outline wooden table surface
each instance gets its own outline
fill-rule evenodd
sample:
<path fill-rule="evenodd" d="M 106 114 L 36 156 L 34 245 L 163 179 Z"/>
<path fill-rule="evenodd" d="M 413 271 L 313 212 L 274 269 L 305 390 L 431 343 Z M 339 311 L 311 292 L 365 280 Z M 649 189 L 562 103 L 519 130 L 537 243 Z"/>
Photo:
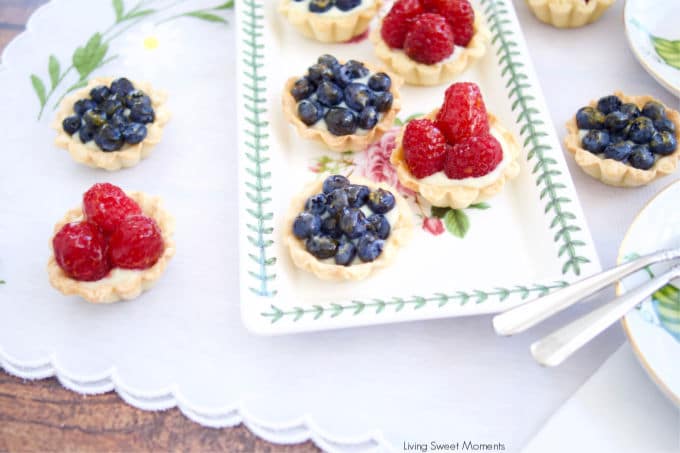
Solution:
<path fill-rule="evenodd" d="M 311 442 L 293 446 L 279 446 L 260 440 L 244 427 L 217 429 L 205 428 L 187 419 L 176 409 L 159 412 L 147 412 L 129 406 L 114 393 L 95 396 L 83 396 L 65 389 L 54 378 L 38 381 L 26 381 L 9 375 L 0 370 L 0 451 L 176 451 L 281 452 L 306 452 L 319 451 Z M 32 12 L 47 0 L 0 0 L 0 51 L 4 48 L 10 40 L 25 29 L 24 25 Z"/>

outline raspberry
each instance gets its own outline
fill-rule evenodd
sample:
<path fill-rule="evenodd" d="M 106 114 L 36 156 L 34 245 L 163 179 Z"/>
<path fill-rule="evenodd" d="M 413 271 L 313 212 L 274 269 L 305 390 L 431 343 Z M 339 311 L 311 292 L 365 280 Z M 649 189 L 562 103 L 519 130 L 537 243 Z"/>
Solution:
<path fill-rule="evenodd" d="M 415 17 L 423 12 L 421 4 L 419 0 L 399 0 L 393 6 L 383 21 L 381 31 L 381 35 L 384 41 L 392 48 L 403 48 L 405 38 Z"/>
<path fill-rule="evenodd" d="M 423 6 L 426 11 L 438 13 L 444 17 L 451 27 L 455 44 L 464 47 L 468 45 L 474 33 L 474 24 L 475 12 L 468 0 L 423 0 Z"/>
<path fill-rule="evenodd" d="M 453 146 L 446 157 L 444 170 L 447 176 L 452 179 L 461 179 L 469 177 L 479 177 L 487 174 L 494 170 L 502 160 L 503 154 L 500 143 L 490 134 L 483 134 L 485 135 L 475 136 Z"/>
<path fill-rule="evenodd" d="M 161 230 L 153 219 L 142 215 L 134 215 L 123 219 L 109 240 L 109 257 L 113 265 L 125 269 L 146 269 L 154 265 L 164 251 L 164 245 Z"/>
<path fill-rule="evenodd" d="M 141 214 L 141 210 L 139 206 L 135 201 L 131 199 L 118 187 L 108 183 L 99 183 L 91 187 L 83 196 L 83 210 L 88 220 L 95 223 L 108 235 L 112 233 L 123 219 L 130 215 Z"/>
<path fill-rule="evenodd" d="M 406 162 L 412 174 L 418 178 L 423 178 L 442 170 L 443 170 L 448 147 L 445 138 L 433 121 L 426 119 L 413 120 L 408 123 L 405 130 L 403 140 L 403 146 Z"/>
<path fill-rule="evenodd" d="M 453 35 L 450 27 L 442 15 L 431 13 L 425 13 L 416 17 L 413 24 L 406 36 L 404 43 L 404 51 L 411 59 L 424 64 L 433 64 L 441 61 L 452 54 L 454 46 Z"/>
<path fill-rule="evenodd" d="M 56 261 L 62 270 L 73 279 L 84 281 L 92 281 L 101 279 L 109 272 L 110 267 L 107 255 L 107 247 L 104 235 L 97 225 L 87 221 L 68 223 L 53 237 L 52 244 Z"/>
<path fill-rule="evenodd" d="M 474 83 L 469 82 L 453 83 L 446 91 L 444 103 L 437 116 L 437 126 L 443 133 L 450 144 L 458 143 L 470 137 L 484 134 L 489 132 L 488 118 L 486 108 L 478 86 Z"/>

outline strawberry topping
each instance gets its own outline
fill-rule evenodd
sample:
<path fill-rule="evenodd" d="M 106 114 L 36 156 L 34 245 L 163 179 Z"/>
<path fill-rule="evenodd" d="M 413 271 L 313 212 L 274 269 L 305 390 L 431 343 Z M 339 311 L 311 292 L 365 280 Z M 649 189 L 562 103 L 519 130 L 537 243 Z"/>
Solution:
<path fill-rule="evenodd" d="M 407 34 L 404 43 L 404 51 L 410 58 L 420 63 L 427 64 L 435 64 L 445 59 L 453 53 L 454 45 L 453 34 L 449 25 L 443 16 L 433 13 L 423 13 L 416 17 Z"/>
<path fill-rule="evenodd" d="M 430 12 L 434 12 L 443 16 L 451 27 L 455 45 L 466 47 L 469 43 L 474 33 L 474 21 L 475 15 L 474 10 L 468 0 L 423 0 L 423 6 L 426 11 Z"/>
<path fill-rule="evenodd" d="M 69 223 L 63 226 L 53 239 L 52 244 L 56 261 L 62 270 L 71 278 L 82 281 L 92 281 L 101 279 L 109 272 L 110 266 L 107 255 L 107 245 L 103 232 L 94 224 L 87 221 Z"/>
<path fill-rule="evenodd" d="M 421 4 L 419 0 L 399 0 L 393 6 L 383 21 L 381 31 L 381 36 L 390 48 L 403 48 L 404 41 L 414 18 L 423 12 Z"/>
<path fill-rule="evenodd" d="M 499 142 L 490 134 L 478 135 L 454 145 L 446 157 L 444 170 L 447 176 L 452 179 L 461 179 L 469 177 L 479 177 L 487 174 L 494 170 L 502 160 L 503 156 L 502 148 Z"/>
<path fill-rule="evenodd" d="M 111 263 L 115 266 L 126 269 L 146 269 L 154 265 L 163 253 L 164 245 L 161 230 L 154 220 L 143 215 L 132 215 L 123 220 L 110 238 L 109 253 Z"/>
<path fill-rule="evenodd" d="M 423 178 L 443 170 L 448 147 L 445 138 L 433 121 L 427 119 L 411 120 L 406 127 L 403 138 L 403 146 L 406 162 L 412 174 L 418 178 Z"/>
<path fill-rule="evenodd" d="M 459 143 L 470 137 L 487 134 L 489 130 L 488 116 L 484 102 L 478 86 L 474 82 L 453 83 L 446 91 L 444 103 L 437 116 L 437 125 L 450 144 Z"/>
<path fill-rule="evenodd" d="M 118 187 L 108 183 L 99 183 L 92 186 L 83 196 L 83 210 L 87 219 L 99 225 L 105 234 L 110 235 L 115 230 L 122 220 L 131 215 L 137 214 L 141 214 L 141 209 L 137 203 L 126 195 L 123 190 Z"/>

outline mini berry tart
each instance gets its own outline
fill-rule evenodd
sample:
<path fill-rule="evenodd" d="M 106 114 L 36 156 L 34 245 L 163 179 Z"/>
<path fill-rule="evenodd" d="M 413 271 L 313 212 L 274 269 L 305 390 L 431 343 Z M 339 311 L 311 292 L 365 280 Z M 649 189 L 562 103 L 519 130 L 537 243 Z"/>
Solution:
<path fill-rule="evenodd" d="M 82 206 L 72 209 L 56 224 L 50 246 L 52 252 L 47 267 L 50 284 L 65 295 L 78 295 L 91 303 L 111 303 L 121 300 L 134 299 L 154 285 L 164 272 L 175 251 L 173 238 L 174 220 L 162 207 L 160 198 L 137 192 L 124 193 L 119 187 L 107 183 L 96 184 L 84 194 Z"/>
<path fill-rule="evenodd" d="M 408 84 L 426 86 L 444 84 L 462 72 L 474 62 L 485 55 L 490 33 L 467 0 L 398 0 L 382 21 L 380 27 L 371 33 L 371 39 L 374 44 L 377 56 L 386 64 L 389 69 L 403 77 Z"/>
<path fill-rule="evenodd" d="M 324 180 L 312 183 L 292 200 L 285 222 L 284 231 L 285 241 L 295 265 L 325 280 L 358 280 L 366 278 L 374 272 L 391 264 L 397 255 L 398 249 L 411 239 L 414 224 L 411 211 L 406 200 L 396 194 L 395 190 L 387 185 L 374 183 L 357 177 L 346 178 L 340 175 L 333 175 Z"/>
<path fill-rule="evenodd" d="M 533 14 L 541 21 L 559 28 L 574 28 L 583 26 L 589 24 L 598 20 L 602 15 L 616 0 L 525 0 Z"/>
<path fill-rule="evenodd" d="M 57 112 L 52 126 L 58 133 L 54 144 L 68 151 L 74 160 L 92 167 L 101 168 L 112 171 L 136 165 L 140 160 L 149 156 L 154 146 L 160 142 L 164 126 L 170 118 L 170 114 L 165 105 L 167 95 L 163 92 L 152 88 L 148 83 L 131 81 L 124 78 L 95 78 L 90 81 L 86 87 L 63 99 Z"/>
<path fill-rule="evenodd" d="M 331 55 L 322 55 L 303 77 L 291 77 L 286 83 L 282 96 L 283 111 L 289 122 L 293 124 L 302 137 L 322 143 L 329 149 L 338 152 L 365 150 L 368 145 L 377 140 L 393 126 L 395 118 L 401 107 L 401 99 L 398 89 L 402 83 L 400 78 L 374 69 L 358 61 L 350 60 L 343 64 Z"/>
<path fill-rule="evenodd" d="M 367 30 L 372 19 L 379 11 L 381 4 L 381 0 L 281 0 L 279 10 L 283 16 L 306 37 L 322 42 L 330 43 L 345 42 L 356 36 L 360 35 Z"/>
<path fill-rule="evenodd" d="M 680 113 L 667 107 L 650 96 L 627 96 L 619 91 L 582 107 L 566 125 L 568 133 L 565 139 L 565 145 L 584 172 L 608 185 L 623 187 L 635 187 L 645 185 L 676 170 L 680 156 L 678 141 L 680 137 Z"/>
<path fill-rule="evenodd" d="M 495 116 L 487 112 L 478 87 L 472 83 L 455 83 L 447 89 L 443 106 L 423 118 L 410 121 L 402 130 L 390 159 L 396 169 L 398 178 L 402 185 L 419 193 L 434 206 L 461 209 L 486 200 L 500 192 L 507 181 L 516 177 L 520 170 L 517 160 L 520 153 L 520 147 L 514 135 L 500 124 Z"/>

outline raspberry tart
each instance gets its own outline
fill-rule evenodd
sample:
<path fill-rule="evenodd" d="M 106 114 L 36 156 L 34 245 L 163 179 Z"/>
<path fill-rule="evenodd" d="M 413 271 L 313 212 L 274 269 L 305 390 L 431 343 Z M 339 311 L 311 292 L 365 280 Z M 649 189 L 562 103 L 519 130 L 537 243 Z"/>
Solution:
<path fill-rule="evenodd" d="M 392 188 L 386 185 L 374 183 L 354 176 L 350 178 L 340 175 L 332 175 L 324 180 L 312 183 L 292 200 L 284 225 L 285 242 L 296 266 L 325 280 L 358 280 L 366 278 L 374 272 L 391 264 L 396 256 L 398 249 L 410 240 L 413 230 L 413 217 L 407 202 Z"/>
<path fill-rule="evenodd" d="M 401 99 L 398 89 L 401 85 L 401 79 L 393 75 L 376 70 L 361 62 L 352 60 L 342 63 L 331 55 L 321 55 L 302 77 L 292 77 L 286 82 L 282 96 L 283 111 L 289 122 L 293 124 L 302 137 L 322 143 L 329 149 L 339 152 L 364 150 L 368 145 L 377 140 L 393 126 L 394 120 L 401 107 Z"/>
<path fill-rule="evenodd" d="M 574 28 L 583 26 L 592 23 L 599 19 L 602 15 L 616 0 L 526 0 L 528 7 L 537 18 L 543 22 L 559 28 Z"/>
<path fill-rule="evenodd" d="M 280 13 L 287 18 L 289 22 L 305 36 L 318 41 L 328 43 L 344 42 L 362 34 L 367 30 L 372 19 L 379 11 L 381 4 L 381 0 L 281 0 L 279 8 Z"/>
<path fill-rule="evenodd" d="M 49 280 L 53 287 L 66 295 L 78 295 L 91 303 L 108 303 L 135 298 L 154 285 L 163 273 L 176 250 L 173 239 L 174 219 L 162 208 L 160 198 L 147 195 L 141 192 L 124 192 L 113 184 L 96 184 L 84 194 L 82 206 L 72 209 L 56 224 L 50 246 L 52 252 L 47 265 Z"/>
<path fill-rule="evenodd" d="M 426 86 L 446 83 L 486 54 L 490 33 L 467 0 L 398 0 L 381 22 L 381 26 L 370 34 L 377 56 L 386 64 L 389 69 L 403 77 L 408 84 Z"/>
<path fill-rule="evenodd" d="M 152 88 L 150 84 L 142 82 L 133 82 L 125 78 L 95 78 L 90 81 L 86 87 L 65 98 L 61 102 L 52 126 L 57 132 L 55 145 L 68 151 L 74 160 L 92 167 L 101 168 L 112 171 L 136 165 L 140 160 L 149 156 L 154 146 L 160 142 L 164 126 L 170 118 L 170 114 L 165 105 L 167 95 L 163 92 Z"/>
<path fill-rule="evenodd" d="M 517 159 L 520 152 L 519 144 L 513 134 L 502 126 L 494 115 L 487 113 L 479 88 L 473 83 L 455 83 L 447 89 L 443 106 L 423 118 L 410 121 L 402 130 L 390 159 L 396 169 L 398 178 L 402 185 L 419 193 L 434 206 L 461 209 L 486 200 L 500 192 L 507 181 L 516 177 L 520 169 Z"/>
<path fill-rule="evenodd" d="M 680 113 L 666 106 L 650 96 L 628 96 L 619 91 L 614 94 L 603 97 L 578 110 L 576 114 L 566 125 L 568 133 L 565 139 L 565 145 L 584 172 L 608 185 L 623 187 L 635 187 L 645 185 L 661 177 L 671 174 L 677 169 L 680 152 L 678 141 L 680 137 Z"/>

